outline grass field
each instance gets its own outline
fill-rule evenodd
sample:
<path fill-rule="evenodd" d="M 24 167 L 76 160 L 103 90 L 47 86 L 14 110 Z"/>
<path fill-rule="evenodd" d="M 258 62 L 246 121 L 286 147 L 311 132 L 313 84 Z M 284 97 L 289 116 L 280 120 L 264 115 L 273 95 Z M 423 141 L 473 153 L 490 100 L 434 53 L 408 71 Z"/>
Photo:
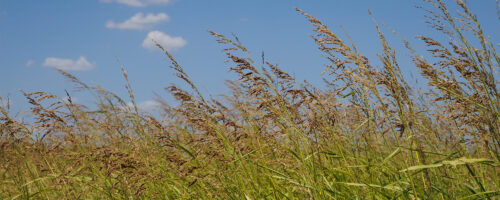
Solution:
<path fill-rule="evenodd" d="M 231 91 L 222 98 L 215 99 L 204 96 L 173 56 L 159 45 L 171 62 L 172 69 L 189 87 L 170 86 L 165 89 L 179 102 L 173 105 L 159 99 L 162 105 L 157 114 L 149 114 L 138 109 L 135 103 L 132 86 L 128 84 L 129 97 L 120 97 L 98 86 L 88 85 L 67 72 L 59 71 L 80 89 L 94 95 L 96 105 L 79 105 L 69 97 L 58 97 L 45 92 L 29 92 L 23 93 L 31 105 L 32 120 L 21 121 L 10 113 L 6 106 L 0 108 L 0 199 L 500 199 L 500 95 L 497 90 L 500 59 L 495 48 L 499 43 L 488 40 L 475 16 L 462 1 L 458 1 L 459 13 L 449 11 L 442 0 L 425 1 L 428 23 L 450 40 L 439 41 L 423 36 L 417 36 L 428 48 L 428 52 L 418 52 L 403 38 L 407 49 L 394 50 L 385 37 L 400 37 L 374 20 L 382 49 L 378 54 L 380 66 L 375 66 L 346 38 L 342 38 L 315 17 L 297 9 L 313 27 L 313 39 L 330 64 L 323 72 L 326 88 L 299 81 L 260 55 L 252 55 L 239 40 L 210 31 L 211 35 L 219 42 L 232 66 L 229 70 L 238 75 L 239 79 L 226 82 Z M 424 87 L 410 86 L 399 67 L 396 52 L 409 50 L 413 66 L 419 70 Z M 127 73 L 123 70 L 124 79 L 129 83 Z"/>

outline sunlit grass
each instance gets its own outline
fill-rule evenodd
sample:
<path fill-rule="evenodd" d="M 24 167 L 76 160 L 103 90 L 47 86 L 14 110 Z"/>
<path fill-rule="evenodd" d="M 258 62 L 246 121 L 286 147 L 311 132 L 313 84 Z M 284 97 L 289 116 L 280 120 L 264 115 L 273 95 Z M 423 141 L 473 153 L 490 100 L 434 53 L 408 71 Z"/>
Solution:
<path fill-rule="evenodd" d="M 387 41 L 382 27 L 374 22 L 382 47 L 379 57 L 381 65 L 377 66 L 359 52 L 349 38 L 342 38 L 316 18 L 297 8 L 314 27 L 313 39 L 330 64 L 323 73 L 328 87 L 316 87 L 306 82 L 300 82 L 264 57 L 253 57 L 240 41 L 209 31 L 221 45 L 239 79 L 226 82 L 231 91 L 221 99 L 206 98 L 198 89 L 195 83 L 170 53 L 158 45 L 168 57 L 177 76 L 190 86 L 187 90 L 173 85 L 166 88 L 179 103 L 175 107 L 158 98 L 162 106 L 157 115 L 138 110 L 126 71 L 123 73 L 129 95 L 126 100 L 97 86 L 89 86 L 67 72 L 60 71 L 62 75 L 95 97 L 96 110 L 73 102 L 69 93 L 65 100 L 45 92 L 24 93 L 32 108 L 33 121 L 25 122 L 11 116 L 6 105 L 0 108 L 0 199 L 328 199 L 498 199 L 500 195 L 500 106 L 497 75 L 500 61 L 494 43 L 488 40 L 475 16 L 461 0 L 456 3 L 461 9 L 457 15 L 450 13 L 441 0 L 426 2 L 428 23 L 448 37 L 450 41 L 439 41 L 423 36 L 418 36 L 428 47 L 428 54 L 418 52 L 403 38 L 414 65 L 428 84 L 427 91 L 421 91 L 407 83 L 398 63 L 396 52 Z"/>

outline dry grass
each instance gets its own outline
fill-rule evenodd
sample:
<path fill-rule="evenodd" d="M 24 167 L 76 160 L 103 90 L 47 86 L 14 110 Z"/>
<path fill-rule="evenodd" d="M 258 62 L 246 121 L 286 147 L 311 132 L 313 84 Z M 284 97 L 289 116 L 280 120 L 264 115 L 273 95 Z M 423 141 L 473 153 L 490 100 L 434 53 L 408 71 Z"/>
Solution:
<path fill-rule="evenodd" d="M 23 93 L 32 105 L 33 122 L 24 122 L 10 116 L 7 108 L 0 107 L 0 199 L 307 199 L 498 199 L 500 194 L 500 107 L 497 74 L 500 61 L 494 43 L 487 40 L 476 18 L 462 1 L 456 1 L 461 9 L 457 14 L 450 13 L 441 0 L 427 0 L 428 23 L 452 39 L 440 42 L 425 36 L 417 36 L 425 43 L 432 58 L 427 59 L 415 51 L 407 41 L 403 41 L 412 54 L 413 63 L 429 86 L 427 91 L 419 91 L 408 85 L 397 61 L 396 52 L 388 43 L 379 25 L 374 21 L 383 49 L 378 55 L 382 66 L 375 66 L 352 45 L 348 44 L 322 22 L 297 8 L 314 27 L 314 40 L 330 63 L 323 76 L 328 86 L 320 89 L 306 82 L 300 82 L 262 56 L 257 62 L 237 38 L 231 39 L 215 32 L 209 31 L 223 47 L 228 59 L 234 65 L 229 69 L 241 78 L 226 83 L 232 92 L 219 100 L 205 98 L 177 61 L 159 45 L 169 58 L 175 73 L 191 87 L 187 90 L 172 85 L 166 88 L 180 103 L 175 107 L 162 101 L 162 118 L 156 118 L 137 109 L 127 74 L 123 71 L 133 107 L 129 106 L 118 96 L 101 88 L 87 85 L 69 73 L 59 71 L 79 88 L 93 94 L 97 101 L 97 110 L 72 102 L 69 93 L 66 101 L 44 92 Z"/>

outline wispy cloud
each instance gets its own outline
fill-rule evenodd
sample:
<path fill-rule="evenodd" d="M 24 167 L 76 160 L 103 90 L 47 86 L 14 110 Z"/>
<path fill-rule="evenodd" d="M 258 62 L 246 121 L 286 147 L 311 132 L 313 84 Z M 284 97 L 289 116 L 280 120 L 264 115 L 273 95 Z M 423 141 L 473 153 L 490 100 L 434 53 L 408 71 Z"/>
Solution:
<path fill-rule="evenodd" d="M 112 29 L 123 29 L 140 30 L 149 29 L 160 23 L 169 21 L 170 18 L 167 14 L 163 13 L 154 14 L 152 13 L 145 15 L 143 13 L 139 12 L 133 16 L 129 19 L 121 23 L 117 23 L 111 20 L 107 22 L 106 27 Z"/>
<path fill-rule="evenodd" d="M 95 68 L 95 63 L 90 63 L 84 56 L 80 56 L 77 60 L 68 59 L 64 58 L 60 58 L 50 57 L 46 58 L 44 64 L 43 62 L 43 66 L 56 68 L 64 70 L 81 71 L 90 70 L 94 68 Z"/>
<path fill-rule="evenodd" d="M 35 60 L 30 60 L 32 59 L 28 60 L 26 64 L 24 65 L 28 67 L 29 67 L 33 66 L 35 62 L 33 61 Z"/>
<path fill-rule="evenodd" d="M 188 42 L 181 37 L 173 37 L 159 31 L 151 31 L 144 40 L 142 44 L 142 47 L 152 50 L 158 49 L 153 41 L 154 40 L 164 48 L 168 50 L 176 50 L 183 47 L 187 44 L 187 43 Z"/>
<path fill-rule="evenodd" d="M 166 5 L 172 2 L 172 0 L 100 0 L 101 2 L 108 3 L 116 2 L 117 3 L 123 4 L 134 7 L 144 7 L 150 5 Z"/>
<path fill-rule="evenodd" d="M 151 112 L 155 110 L 156 109 L 161 108 L 161 104 L 159 102 L 152 100 L 147 100 L 136 104 L 138 109 L 138 110 L 146 112 Z M 125 107 L 122 107 L 123 110 L 134 110 L 132 102 L 128 102 Z"/>
<path fill-rule="evenodd" d="M 146 101 L 140 102 L 138 106 L 141 109 L 149 111 L 154 111 L 152 110 L 157 109 L 161 107 L 161 104 L 159 102 L 152 100 L 148 100 Z"/>
<path fill-rule="evenodd" d="M 7 108 L 11 107 L 13 104 L 12 100 L 11 102 L 10 99 L 7 98 L 7 99 L 0 98 L 0 107 Z"/>

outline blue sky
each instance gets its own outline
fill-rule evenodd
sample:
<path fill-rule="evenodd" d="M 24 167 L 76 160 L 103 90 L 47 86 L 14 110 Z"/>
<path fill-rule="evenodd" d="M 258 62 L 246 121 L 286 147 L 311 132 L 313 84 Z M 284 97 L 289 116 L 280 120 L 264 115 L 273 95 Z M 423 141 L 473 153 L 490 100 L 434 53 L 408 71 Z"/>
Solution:
<path fill-rule="evenodd" d="M 63 97 L 65 88 L 81 103 L 89 103 L 93 101 L 87 94 L 74 91 L 70 83 L 53 68 L 65 69 L 90 85 L 99 85 L 128 99 L 117 57 L 128 72 L 138 102 L 146 106 L 154 97 L 154 91 L 169 100 L 169 95 L 162 89 L 172 83 L 184 86 L 175 76 L 163 54 L 151 46 L 148 38 L 153 37 L 168 48 L 204 93 L 214 95 L 226 92 L 224 80 L 236 78 L 228 71 L 225 55 L 219 51 L 223 48 L 206 32 L 210 29 L 225 35 L 236 34 L 257 58 L 263 50 L 270 61 L 279 62 L 281 67 L 301 80 L 306 79 L 317 85 L 323 84 L 320 75 L 327 61 L 317 49 L 311 38 L 312 26 L 293 8 L 298 7 L 322 20 L 337 33 L 342 33 L 341 26 L 349 33 L 363 54 L 374 60 L 380 46 L 372 20 L 367 11 L 371 10 L 378 22 L 389 25 L 414 44 L 420 50 L 423 45 L 412 37 L 422 34 L 441 37 L 424 24 L 423 11 L 413 7 L 424 3 L 417 0 L 382 0 L 378 1 L 368 0 L 319 0 L 315 1 L 295 0 L 255 0 L 251 1 L 225 0 L 84 0 L 0 0 L 0 96 L 10 98 L 15 111 L 26 109 L 28 104 L 19 91 L 46 91 Z M 487 33 L 497 43 L 500 30 L 494 0 L 475 0 L 468 3 L 475 12 Z M 405 56 L 406 52 L 400 41 L 385 29 L 385 33 L 391 38 L 391 45 L 400 50 L 403 71 L 416 73 Z"/>

